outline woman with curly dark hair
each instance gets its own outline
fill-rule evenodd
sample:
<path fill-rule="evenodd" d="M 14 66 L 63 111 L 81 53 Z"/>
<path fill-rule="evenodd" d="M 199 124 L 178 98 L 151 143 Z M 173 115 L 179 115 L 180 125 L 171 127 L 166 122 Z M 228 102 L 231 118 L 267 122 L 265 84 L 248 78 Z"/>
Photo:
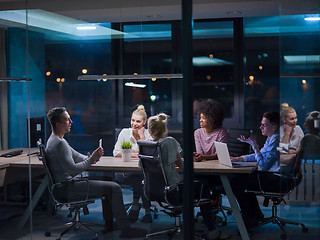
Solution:
<path fill-rule="evenodd" d="M 214 141 L 222 142 L 226 143 L 228 139 L 227 130 L 224 128 L 222 126 L 224 118 L 224 109 L 223 105 L 219 102 L 213 99 L 205 99 L 200 102 L 199 110 L 200 116 L 200 128 L 195 131 L 194 134 L 196 150 L 193 155 L 196 162 L 204 160 L 213 160 L 217 159 L 216 148 L 215 150 Z"/>

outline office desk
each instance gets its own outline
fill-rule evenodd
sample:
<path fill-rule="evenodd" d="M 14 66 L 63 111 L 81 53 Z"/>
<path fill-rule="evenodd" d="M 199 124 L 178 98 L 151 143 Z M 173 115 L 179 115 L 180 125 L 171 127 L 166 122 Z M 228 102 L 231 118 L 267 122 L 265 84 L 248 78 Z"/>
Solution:
<path fill-rule="evenodd" d="M 17 182 L 22 181 L 28 180 L 28 171 L 26 166 L 24 166 L 24 171 L 19 170 L 12 167 L 13 163 L 22 161 L 23 162 L 27 161 L 28 162 L 29 157 L 27 156 L 28 152 L 28 148 L 18 148 L 20 149 L 16 149 L 6 150 L 0 151 L 0 155 L 13 151 L 18 150 L 23 150 L 22 154 L 17 156 L 7 158 L 3 157 L 0 157 L 0 187 Z M 33 172 L 33 177 L 35 177 L 40 176 L 40 175 L 45 173 L 43 169 L 38 169 L 34 171 Z M 37 148 L 32 148 L 30 152 L 31 153 L 37 152 Z M 37 158 L 36 155 L 31 155 L 31 158 Z"/>
<path fill-rule="evenodd" d="M 218 161 L 207 161 L 203 162 L 194 162 L 194 172 L 200 174 L 210 174 L 219 175 L 225 190 L 240 232 L 242 239 L 249 240 L 248 234 L 243 221 L 236 201 L 232 191 L 228 177 L 229 174 L 239 173 L 248 174 L 252 173 L 252 168 L 248 167 L 242 168 L 232 168 L 219 164 Z M 129 162 L 123 162 L 121 158 L 118 158 L 103 156 L 100 161 L 90 167 L 87 171 L 142 171 L 138 166 L 138 159 L 134 159 Z M 18 228 L 22 228 L 28 219 L 32 210 L 35 206 L 37 202 L 46 188 L 49 180 L 45 177 L 37 190 L 35 194 L 32 202 L 26 210 L 18 225 Z M 22 168 L 28 167 L 29 163 L 29 158 L 20 158 L 19 160 L 17 159 L 9 163 L 9 167 Z M 30 160 L 33 169 L 43 168 L 42 162 L 38 160 L 37 156 L 31 156 Z"/>

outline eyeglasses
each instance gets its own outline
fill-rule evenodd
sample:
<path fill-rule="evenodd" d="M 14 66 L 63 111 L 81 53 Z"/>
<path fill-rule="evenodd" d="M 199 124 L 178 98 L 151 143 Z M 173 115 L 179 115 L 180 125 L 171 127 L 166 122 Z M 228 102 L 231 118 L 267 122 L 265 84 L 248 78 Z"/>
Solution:
<path fill-rule="evenodd" d="M 261 124 L 260 127 L 265 128 L 269 126 L 269 124 Z"/>

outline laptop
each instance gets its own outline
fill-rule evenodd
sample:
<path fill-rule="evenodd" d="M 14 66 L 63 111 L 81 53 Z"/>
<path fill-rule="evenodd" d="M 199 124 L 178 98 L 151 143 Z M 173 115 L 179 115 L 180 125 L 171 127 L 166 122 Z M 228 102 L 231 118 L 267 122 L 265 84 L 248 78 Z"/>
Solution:
<path fill-rule="evenodd" d="M 229 151 L 226 143 L 218 142 L 214 141 L 214 142 L 219 163 L 227 166 L 235 168 L 238 167 L 254 167 L 255 165 L 251 163 L 245 162 L 233 162 L 231 161 Z"/>

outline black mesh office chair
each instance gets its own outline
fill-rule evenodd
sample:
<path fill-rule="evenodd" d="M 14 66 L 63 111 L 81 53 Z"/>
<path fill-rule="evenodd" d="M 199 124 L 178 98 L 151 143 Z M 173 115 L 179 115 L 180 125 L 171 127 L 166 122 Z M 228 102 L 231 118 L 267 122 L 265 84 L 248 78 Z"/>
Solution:
<path fill-rule="evenodd" d="M 169 240 L 176 234 L 182 233 L 181 215 L 183 210 L 183 200 L 175 197 L 179 195 L 178 191 L 182 190 L 183 183 L 176 186 L 172 186 L 168 185 L 167 177 L 163 167 L 161 153 L 161 147 L 158 142 L 144 141 L 138 141 L 139 149 L 139 158 L 140 162 L 144 175 L 144 192 L 147 198 L 151 201 L 156 201 L 163 209 L 161 211 L 167 214 L 171 217 L 175 217 L 175 225 L 173 228 L 162 231 L 149 234 L 146 235 L 146 239 L 157 235 L 164 234 L 168 234 Z M 201 198 L 201 190 L 198 198 L 194 200 L 194 207 L 198 207 L 204 204 L 208 204 L 212 200 L 208 199 Z M 200 237 L 194 236 L 195 239 L 203 239 Z M 202 185 L 200 184 L 199 188 L 202 189 Z"/>
<path fill-rule="evenodd" d="M 247 138 L 252 136 L 252 130 L 240 129 L 228 129 L 228 149 L 231 156 L 235 157 L 248 154 L 250 153 L 250 145 L 246 143 L 241 142 L 236 138 L 238 138 L 242 135 L 243 135 Z"/>
<path fill-rule="evenodd" d="M 303 158 L 303 151 L 300 151 L 299 153 L 293 160 L 288 167 L 292 170 L 288 171 L 281 176 L 281 185 L 283 185 L 281 192 L 267 192 L 262 189 L 260 182 L 259 174 L 257 174 L 259 185 L 260 183 L 260 191 L 246 191 L 248 192 L 252 192 L 256 194 L 264 197 L 264 201 L 263 205 L 268 208 L 269 201 L 272 200 L 272 216 L 266 218 L 259 224 L 255 228 L 262 226 L 269 223 L 277 224 L 280 228 L 282 232 L 281 235 L 281 239 L 286 239 L 287 235 L 284 226 L 287 224 L 291 224 L 296 225 L 301 227 L 302 232 L 307 233 L 309 228 L 306 228 L 304 224 L 296 222 L 286 219 L 278 217 L 277 212 L 277 206 L 281 204 L 282 202 L 286 204 L 284 197 L 292 192 L 300 183 L 302 179 L 301 167 L 301 163 Z"/>
<path fill-rule="evenodd" d="M 43 144 L 38 141 L 37 143 L 39 150 L 38 158 L 42 161 L 45 168 L 48 179 L 48 189 L 52 197 L 56 204 L 61 205 L 66 205 L 69 209 L 69 213 L 68 217 L 71 217 L 74 212 L 74 216 L 72 221 L 60 226 L 51 227 L 45 234 L 46 238 L 47 237 L 51 236 L 51 231 L 63 228 L 66 228 L 60 235 L 58 239 L 60 240 L 64 234 L 68 232 L 70 229 L 74 228 L 77 230 L 83 228 L 95 234 L 94 240 L 98 239 L 98 234 L 88 226 L 92 226 L 105 227 L 101 224 L 85 223 L 80 221 L 80 210 L 83 209 L 84 216 L 85 215 L 89 214 L 88 205 L 95 202 L 94 199 L 88 199 L 88 197 L 83 200 L 75 202 L 66 201 L 56 197 L 55 194 L 55 190 L 57 186 L 51 173 L 50 166 L 49 162 L 47 161 L 45 148 Z"/>

